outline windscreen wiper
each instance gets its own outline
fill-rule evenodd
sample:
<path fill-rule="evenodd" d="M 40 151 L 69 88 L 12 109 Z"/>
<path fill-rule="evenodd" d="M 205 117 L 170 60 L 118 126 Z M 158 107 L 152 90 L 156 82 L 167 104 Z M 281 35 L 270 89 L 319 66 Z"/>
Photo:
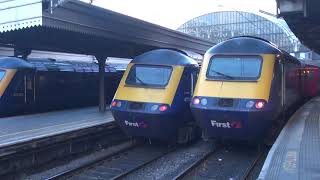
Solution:
<path fill-rule="evenodd" d="M 226 77 L 230 79 L 234 79 L 234 77 L 223 73 L 218 71 L 212 70 L 211 71 L 221 76 Z"/>
<path fill-rule="evenodd" d="M 137 80 L 143 85 L 147 86 L 149 84 L 146 83 L 136 76 L 135 77 L 136 81 Z"/>

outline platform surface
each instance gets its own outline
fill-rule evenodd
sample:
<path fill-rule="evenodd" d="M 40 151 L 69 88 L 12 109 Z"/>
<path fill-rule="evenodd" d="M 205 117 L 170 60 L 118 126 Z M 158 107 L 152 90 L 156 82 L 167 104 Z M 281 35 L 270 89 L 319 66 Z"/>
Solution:
<path fill-rule="evenodd" d="M 7 146 L 29 141 L 41 138 L 60 134 L 81 129 L 100 125 L 114 121 L 111 113 L 108 109 L 106 112 L 102 113 L 99 112 L 98 107 L 88 107 L 90 108 L 85 108 L 68 110 L 51 112 L 44 113 L 31 115 L 18 116 L 12 117 L 0 118 L 0 148 Z"/>
<path fill-rule="evenodd" d="M 294 114 L 281 132 L 275 143 L 272 147 L 269 153 L 259 176 L 259 180 L 265 179 L 269 180 L 307 180 L 320 179 L 320 138 L 319 130 L 320 122 L 319 118 L 320 114 L 320 97 L 316 97 L 309 101 Z"/>

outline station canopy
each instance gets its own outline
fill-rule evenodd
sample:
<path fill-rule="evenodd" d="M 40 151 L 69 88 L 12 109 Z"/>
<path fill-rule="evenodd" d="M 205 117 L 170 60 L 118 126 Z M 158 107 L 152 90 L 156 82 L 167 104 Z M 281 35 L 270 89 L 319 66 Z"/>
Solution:
<path fill-rule="evenodd" d="M 319 54 L 320 52 L 320 10 L 319 12 L 320 4 L 320 0 L 277 0 L 278 10 L 278 16 L 283 17 L 289 26 L 292 31 L 299 39 L 302 43 Z"/>
<path fill-rule="evenodd" d="M 8 45 L 12 45 L 18 49 L 25 50 L 35 49 L 37 50 L 54 51 L 83 54 L 107 57 L 107 56 L 131 58 L 146 51 L 158 48 L 173 48 L 190 51 L 201 54 L 214 45 L 214 43 L 188 35 L 182 33 L 134 18 L 111 11 L 83 2 L 75 0 L 0 0 L 0 43 Z"/>

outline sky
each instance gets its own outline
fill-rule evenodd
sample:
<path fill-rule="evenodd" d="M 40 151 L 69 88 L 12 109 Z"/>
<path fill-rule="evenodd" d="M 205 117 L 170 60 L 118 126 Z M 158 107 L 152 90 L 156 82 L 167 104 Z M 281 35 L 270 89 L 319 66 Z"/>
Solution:
<path fill-rule="evenodd" d="M 262 10 L 276 15 L 276 4 L 275 0 L 93 0 L 93 4 L 98 6 L 118 12 L 127 15 L 140 19 L 172 29 L 177 29 L 181 25 L 191 19 L 215 11 L 232 10 L 249 11 L 249 12 Z M 82 0 L 88 2 L 91 0 Z"/>

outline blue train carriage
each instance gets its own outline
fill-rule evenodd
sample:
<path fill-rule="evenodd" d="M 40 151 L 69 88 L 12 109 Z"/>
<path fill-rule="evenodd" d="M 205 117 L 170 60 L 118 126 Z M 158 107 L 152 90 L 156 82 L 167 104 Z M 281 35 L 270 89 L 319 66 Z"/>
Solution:
<path fill-rule="evenodd" d="M 265 137 L 272 125 L 281 120 L 279 117 L 281 113 L 287 110 L 300 101 L 302 97 L 301 82 L 298 71 L 300 67 L 300 62 L 296 59 L 288 54 L 280 50 L 273 44 L 265 40 L 252 37 L 237 37 L 218 44 L 207 51 L 204 60 L 195 90 L 191 105 L 192 112 L 194 116 L 199 123 L 205 139 L 211 138 L 220 139 L 245 140 L 253 141 L 260 140 Z"/>
<path fill-rule="evenodd" d="M 192 117 L 191 111 L 189 106 L 197 78 L 199 67 L 197 61 L 189 57 L 185 51 L 172 50 L 168 49 L 159 49 L 147 52 L 133 59 L 126 70 L 118 88 L 111 106 L 111 111 L 116 121 L 127 135 L 134 137 L 139 137 L 160 140 L 171 143 L 184 143 L 195 138 L 200 129 L 195 126 L 195 121 Z"/>
<path fill-rule="evenodd" d="M 98 64 L 91 62 L 68 61 L 42 58 L 24 59 L 13 57 L 2 57 L 0 60 L 0 117 L 11 115 L 15 115 L 34 112 L 41 112 L 51 110 L 97 105 L 98 103 Z M 106 85 L 105 91 L 106 95 L 106 101 L 110 104 L 119 82 L 125 70 L 118 69 L 110 65 L 106 65 L 105 69 Z"/>

